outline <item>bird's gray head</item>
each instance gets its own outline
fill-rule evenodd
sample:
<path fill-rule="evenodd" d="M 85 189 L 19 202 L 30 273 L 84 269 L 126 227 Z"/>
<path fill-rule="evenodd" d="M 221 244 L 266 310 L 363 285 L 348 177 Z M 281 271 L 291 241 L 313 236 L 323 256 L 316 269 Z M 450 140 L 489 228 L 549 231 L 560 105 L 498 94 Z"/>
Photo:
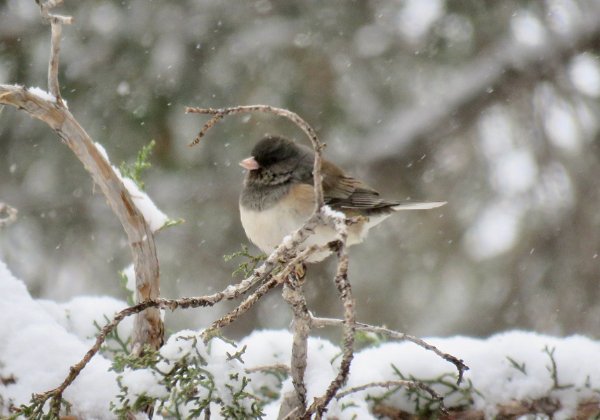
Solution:
<path fill-rule="evenodd" d="M 248 170 L 245 179 L 241 199 L 242 204 L 247 207 L 256 209 L 268 207 L 273 202 L 286 193 L 294 182 L 305 182 L 312 183 L 312 168 L 314 156 L 312 150 L 304 146 L 298 145 L 290 140 L 276 136 L 269 136 L 260 140 L 254 147 L 252 151 L 252 156 L 241 161 L 240 165 Z"/>
<path fill-rule="evenodd" d="M 302 180 L 311 175 L 313 155 L 311 150 L 303 146 L 298 145 L 292 141 L 279 136 L 267 136 L 259 141 L 254 147 L 252 151 L 252 156 L 240 162 L 240 165 L 249 170 L 245 182 L 257 183 L 265 185 L 275 185 L 295 180 Z"/>

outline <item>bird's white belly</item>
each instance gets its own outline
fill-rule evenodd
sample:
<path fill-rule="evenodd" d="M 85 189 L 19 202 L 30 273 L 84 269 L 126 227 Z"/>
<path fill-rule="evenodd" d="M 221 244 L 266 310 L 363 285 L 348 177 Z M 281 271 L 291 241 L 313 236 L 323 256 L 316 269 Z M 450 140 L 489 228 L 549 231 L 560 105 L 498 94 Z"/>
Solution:
<path fill-rule="evenodd" d="M 250 210 L 240 206 L 241 221 L 248 238 L 264 252 L 269 254 L 282 242 L 283 238 L 301 227 L 310 216 L 311 212 L 302 212 L 288 206 L 276 205 L 268 209 L 260 211 Z M 382 215 L 378 217 L 372 217 L 360 224 L 350 226 L 347 244 L 349 246 L 362 242 L 368 230 L 385 219 L 389 215 Z M 313 234 L 308 237 L 302 245 L 301 249 L 314 245 L 322 246 L 337 239 L 336 231 L 328 226 L 318 226 Z M 320 252 L 311 256 L 307 262 L 319 262 L 328 256 L 331 252 Z"/>
<path fill-rule="evenodd" d="M 250 210 L 240 206 L 240 213 L 242 225 L 248 238 L 264 252 L 268 254 L 272 252 L 282 241 L 284 237 L 302 226 L 307 218 L 300 214 L 292 208 L 277 205 L 261 211 Z"/>

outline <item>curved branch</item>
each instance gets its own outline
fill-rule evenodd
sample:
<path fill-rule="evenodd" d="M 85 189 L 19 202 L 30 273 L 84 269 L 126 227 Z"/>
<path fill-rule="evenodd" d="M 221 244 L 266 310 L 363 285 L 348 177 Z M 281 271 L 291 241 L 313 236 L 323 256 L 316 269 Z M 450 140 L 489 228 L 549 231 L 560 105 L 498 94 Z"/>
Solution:
<path fill-rule="evenodd" d="M 11 105 L 26 112 L 32 117 L 40 120 L 50 126 L 79 159 L 105 195 L 109 205 L 120 221 L 126 233 L 133 256 L 136 278 L 137 300 L 141 302 L 159 297 L 159 269 L 153 233 L 142 215 L 134 203 L 128 191 L 105 158 L 96 147 L 91 139 L 62 102 L 55 102 L 37 95 L 20 86 L 8 85 L 0 85 L 0 104 Z M 158 349 L 163 343 L 163 324 L 158 310 L 152 307 L 135 318 L 133 339 L 134 351 L 139 352 L 145 344 Z"/>

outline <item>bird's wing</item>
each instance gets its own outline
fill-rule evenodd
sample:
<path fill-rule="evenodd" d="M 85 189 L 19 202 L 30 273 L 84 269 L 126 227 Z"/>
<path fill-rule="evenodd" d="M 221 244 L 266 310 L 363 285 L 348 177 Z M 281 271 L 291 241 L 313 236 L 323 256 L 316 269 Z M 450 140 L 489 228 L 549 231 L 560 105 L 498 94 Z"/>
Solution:
<path fill-rule="evenodd" d="M 335 209 L 344 211 L 348 214 L 352 214 L 369 215 L 383 211 L 420 210 L 436 208 L 446 204 L 446 202 L 405 202 L 383 199 L 378 192 L 358 179 L 348 176 L 344 171 L 327 160 L 323 160 L 322 166 L 324 199 L 325 203 Z M 304 183 L 312 185 L 313 180 L 311 175 L 310 179 L 307 178 Z"/>
<path fill-rule="evenodd" d="M 335 208 L 344 209 L 368 210 L 394 206 L 401 203 L 394 201 L 390 201 L 382 199 L 377 191 L 360 181 L 347 175 L 340 169 L 327 161 L 323 161 L 323 186 L 325 203 Z"/>

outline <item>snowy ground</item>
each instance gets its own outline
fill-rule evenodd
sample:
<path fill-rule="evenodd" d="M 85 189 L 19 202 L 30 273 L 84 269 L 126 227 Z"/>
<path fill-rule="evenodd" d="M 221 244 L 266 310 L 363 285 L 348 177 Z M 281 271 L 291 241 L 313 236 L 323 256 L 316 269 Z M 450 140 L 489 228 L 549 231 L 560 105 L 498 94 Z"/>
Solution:
<path fill-rule="evenodd" d="M 580 402 L 598 399 L 600 386 L 600 343 L 581 336 L 559 338 L 519 331 L 512 331 L 481 339 L 463 337 L 431 338 L 427 340 L 442 350 L 462 358 L 470 368 L 460 389 L 452 387 L 456 372 L 454 367 L 430 352 L 410 343 L 384 342 L 357 352 L 346 389 L 370 383 L 400 379 L 399 375 L 427 380 L 438 393 L 447 395 L 445 402 L 448 407 L 464 404 L 470 397 L 473 401 L 469 408 L 482 410 L 491 417 L 499 405 L 520 401 L 531 401 L 549 397 L 561 403 L 556 418 L 568 418 Z M 28 403 L 32 393 L 45 391 L 57 386 L 67 375 L 69 367 L 80 359 L 91 345 L 96 329 L 94 322 L 104 325 L 106 317 L 125 307 L 126 303 L 107 297 L 80 297 L 63 304 L 33 299 L 22 282 L 13 276 L 4 263 L 0 261 L 0 379 L 0 415 L 8 415 L 8 406 Z M 193 353 L 202 356 L 207 363 L 204 367 L 214 380 L 214 391 L 226 402 L 231 391 L 226 385 L 234 373 L 251 379 L 246 391 L 261 396 L 266 388 L 275 391 L 272 401 L 263 408 L 267 418 L 276 418 L 280 402 L 276 395 L 292 389 L 291 381 L 262 371 L 248 372 L 254 367 L 286 364 L 290 357 L 291 337 L 288 331 L 255 331 L 236 345 L 216 339 L 205 345 L 199 340 L 189 340 L 198 335 L 199 331 L 181 331 L 171 336 L 161 351 L 161 361 L 156 368 L 167 373 L 177 361 Z M 65 393 L 65 397 L 73 406 L 74 413 L 82 418 L 114 418 L 109 406 L 119 392 L 116 372 L 109 370 L 112 361 L 98 354 Z M 312 338 L 309 343 L 309 361 L 306 377 L 309 399 L 322 394 L 335 374 L 340 352 L 338 345 L 319 338 Z M 373 387 L 333 401 L 328 413 L 343 418 L 373 418 L 369 410 L 374 397 L 381 397 L 390 390 Z M 122 383 L 126 385 L 131 398 L 144 393 L 166 401 L 170 393 L 154 369 L 134 370 L 126 369 L 122 375 Z M 385 400 L 386 405 L 414 412 L 414 399 L 401 392 L 395 392 Z M 126 336 L 132 327 L 131 319 L 126 319 L 119 328 L 120 336 Z M 240 359 L 227 357 L 241 350 L 247 346 Z M 212 410 L 213 416 L 219 412 L 219 406 Z"/>

